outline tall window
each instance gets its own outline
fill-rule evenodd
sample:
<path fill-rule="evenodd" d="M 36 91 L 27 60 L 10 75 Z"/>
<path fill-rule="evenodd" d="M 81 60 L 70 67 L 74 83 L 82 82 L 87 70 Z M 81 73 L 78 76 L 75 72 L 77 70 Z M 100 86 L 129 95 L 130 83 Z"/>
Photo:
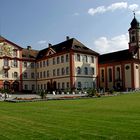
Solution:
<path fill-rule="evenodd" d="M 66 67 L 66 75 L 70 74 L 69 73 L 69 67 Z"/>
<path fill-rule="evenodd" d="M 77 67 L 77 74 L 81 74 L 81 68 L 79 67 Z"/>
<path fill-rule="evenodd" d="M 53 58 L 53 65 L 55 65 L 55 58 Z"/>
<path fill-rule="evenodd" d="M 81 61 L 80 58 L 80 54 L 77 54 L 77 61 Z"/>
<path fill-rule="evenodd" d="M 94 75 L 95 73 L 94 67 L 92 67 L 91 70 L 91 75 Z"/>
<path fill-rule="evenodd" d="M 64 63 L 64 56 L 61 56 L 61 63 Z"/>
<path fill-rule="evenodd" d="M 24 87 L 25 90 L 28 90 L 28 85 L 25 84 Z"/>
<path fill-rule="evenodd" d="M 81 82 L 78 82 L 78 89 L 81 89 L 82 85 Z"/>
<path fill-rule="evenodd" d="M 33 71 L 31 74 L 31 78 L 34 79 L 35 77 L 35 75 Z"/>
<path fill-rule="evenodd" d="M 49 69 L 47 72 L 47 77 L 51 76 L 49 74 Z"/>
<path fill-rule="evenodd" d="M 95 57 L 91 56 L 91 63 L 94 63 L 94 58 Z"/>
<path fill-rule="evenodd" d="M 34 68 L 35 63 L 33 62 L 31 62 L 31 68 Z"/>
<path fill-rule="evenodd" d="M 117 80 L 120 80 L 120 67 L 117 67 Z"/>
<path fill-rule="evenodd" d="M 135 42 L 135 36 L 132 36 L 132 42 Z"/>
<path fill-rule="evenodd" d="M 18 78 L 18 73 L 16 72 L 14 72 L 14 78 Z"/>
<path fill-rule="evenodd" d="M 58 83 L 58 89 L 60 89 L 60 83 Z"/>
<path fill-rule="evenodd" d="M 65 73 L 65 69 L 63 67 L 61 70 L 61 74 L 64 75 Z"/>
<path fill-rule="evenodd" d="M 85 66 L 84 71 L 85 75 L 88 75 L 88 68 L 86 67 Z"/>
<path fill-rule="evenodd" d="M 109 82 L 112 82 L 112 69 L 110 67 L 108 71 L 109 77 Z"/>
<path fill-rule="evenodd" d="M 35 89 L 35 85 L 32 85 L 32 91 L 36 90 Z"/>
<path fill-rule="evenodd" d="M 43 74 L 43 78 L 46 78 L 46 71 L 44 71 Z"/>
<path fill-rule="evenodd" d="M 104 82 L 104 70 L 102 68 L 101 73 L 101 81 Z"/>
<path fill-rule="evenodd" d="M 18 62 L 15 58 L 13 61 L 13 65 L 14 67 L 18 67 Z"/>
<path fill-rule="evenodd" d="M 4 66 L 9 66 L 9 60 L 6 58 L 4 58 Z"/>
<path fill-rule="evenodd" d="M 88 58 L 87 55 L 84 55 L 83 58 L 83 62 L 87 62 L 86 63 L 88 62 Z"/>
<path fill-rule="evenodd" d="M 23 74 L 23 78 L 26 79 L 27 79 L 27 72 L 24 72 Z"/>
<path fill-rule="evenodd" d="M 62 89 L 65 89 L 65 83 L 63 81 L 62 85 Z"/>
<path fill-rule="evenodd" d="M 45 67 L 45 61 L 43 61 L 43 67 Z"/>
<path fill-rule="evenodd" d="M 67 84 L 67 88 L 71 87 L 70 86 L 68 81 Z"/>
<path fill-rule="evenodd" d="M 60 60 L 58 56 L 57 58 L 57 64 L 61 63 L 60 62 Z"/>
<path fill-rule="evenodd" d="M 57 70 L 53 69 L 53 76 L 56 76 L 56 71 Z"/>
<path fill-rule="evenodd" d="M 40 78 L 42 78 L 42 72 L 40 72 Z"/>
<path fill-rule="evenodd" d="M 69 55 L 67 53 L 66 58 L 66 62 L 69 62 Z"/>

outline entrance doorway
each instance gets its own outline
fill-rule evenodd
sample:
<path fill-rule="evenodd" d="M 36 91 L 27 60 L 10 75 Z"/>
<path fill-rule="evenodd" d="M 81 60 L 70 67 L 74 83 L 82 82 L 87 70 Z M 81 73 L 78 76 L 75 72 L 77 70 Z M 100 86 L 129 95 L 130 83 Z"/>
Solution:
<path fill-rule="evenodd" d="M 10 88 L 10 82 L 6 81 L 4 83 L 4 89 L 9 90 Z"/>
<path fill-rule="evenodd" d="M 14 83 L 13 81 L 13 90 L 15 91 L 19 91 L 19 82 L 15 81 Z"/>

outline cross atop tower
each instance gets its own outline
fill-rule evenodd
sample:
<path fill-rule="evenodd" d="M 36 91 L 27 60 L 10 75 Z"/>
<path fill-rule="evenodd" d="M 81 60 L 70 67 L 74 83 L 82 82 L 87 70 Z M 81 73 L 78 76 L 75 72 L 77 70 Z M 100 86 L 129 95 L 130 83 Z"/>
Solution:
<path fill-rule="evenodd" d="M 135 18 L 135 9 L 133 12 Z"/>

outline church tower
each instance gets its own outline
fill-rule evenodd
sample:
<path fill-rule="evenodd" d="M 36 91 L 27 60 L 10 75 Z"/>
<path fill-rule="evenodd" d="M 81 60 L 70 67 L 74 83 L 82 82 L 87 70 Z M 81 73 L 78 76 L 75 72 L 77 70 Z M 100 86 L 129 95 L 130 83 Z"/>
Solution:
<path fill-rule="evenodd" d="M 128 31 L 129 31 L 129 51 L 132 52 L 134 58 L 139 59 L 140 59 L 140 24 L 136 18 L 135 16 L 135 12 L 134 15 L 134 17 L 131 23 L 131 26 Z"/>

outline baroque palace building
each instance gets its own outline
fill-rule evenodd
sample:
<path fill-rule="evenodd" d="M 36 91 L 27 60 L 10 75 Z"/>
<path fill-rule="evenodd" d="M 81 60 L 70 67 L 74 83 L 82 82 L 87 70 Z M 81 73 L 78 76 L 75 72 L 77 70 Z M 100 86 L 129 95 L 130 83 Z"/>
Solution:
<path fill-rule="evenodd" d="M 30 45 L 27 48 L 23 48 L 1 36 L 0 37 L 0 88 L 9 89 L 16 91 L 40 91 L 38 90 L 56 91 L 71 90 L 76 89 L 78 90 L 90 88 L 103 88 L 107 90 L 110 89 L 122 90 L 131 89 L 140 89 L 140 24 L 134 14 L 134 17 L 130 25 L 129 32 L 129 38 L 128 49 L 110 53 L 106 54 L 100 55 L 96 52 L 90 49 L 74 38 L 70 38 L 67 36 L 65 41 L 55 45 L 49 44 L 48 43 L 48 47 L 42 50 L 33 50 Z"/>
<path fill-rule="evenodd" d="M 98 61 L 98 56 L 99 54 L 92 50 L 88 48 L 80 42 L 74 38 L 70 38 L 67 36 L 65 41 L 58 44 L 54 45 L 49 44 L 48 47 L 42 50 L 33 50 L 30 45 L 25 49 L 10 41 L 1 36 L 0 37 L 0 88 L 9 89 L 16 91 L 25 91 L 30 90 L 28 91 L 46 90 L 50 91 L 57 90 L 74 89 L 93 88 L 97 88 Z"/>

